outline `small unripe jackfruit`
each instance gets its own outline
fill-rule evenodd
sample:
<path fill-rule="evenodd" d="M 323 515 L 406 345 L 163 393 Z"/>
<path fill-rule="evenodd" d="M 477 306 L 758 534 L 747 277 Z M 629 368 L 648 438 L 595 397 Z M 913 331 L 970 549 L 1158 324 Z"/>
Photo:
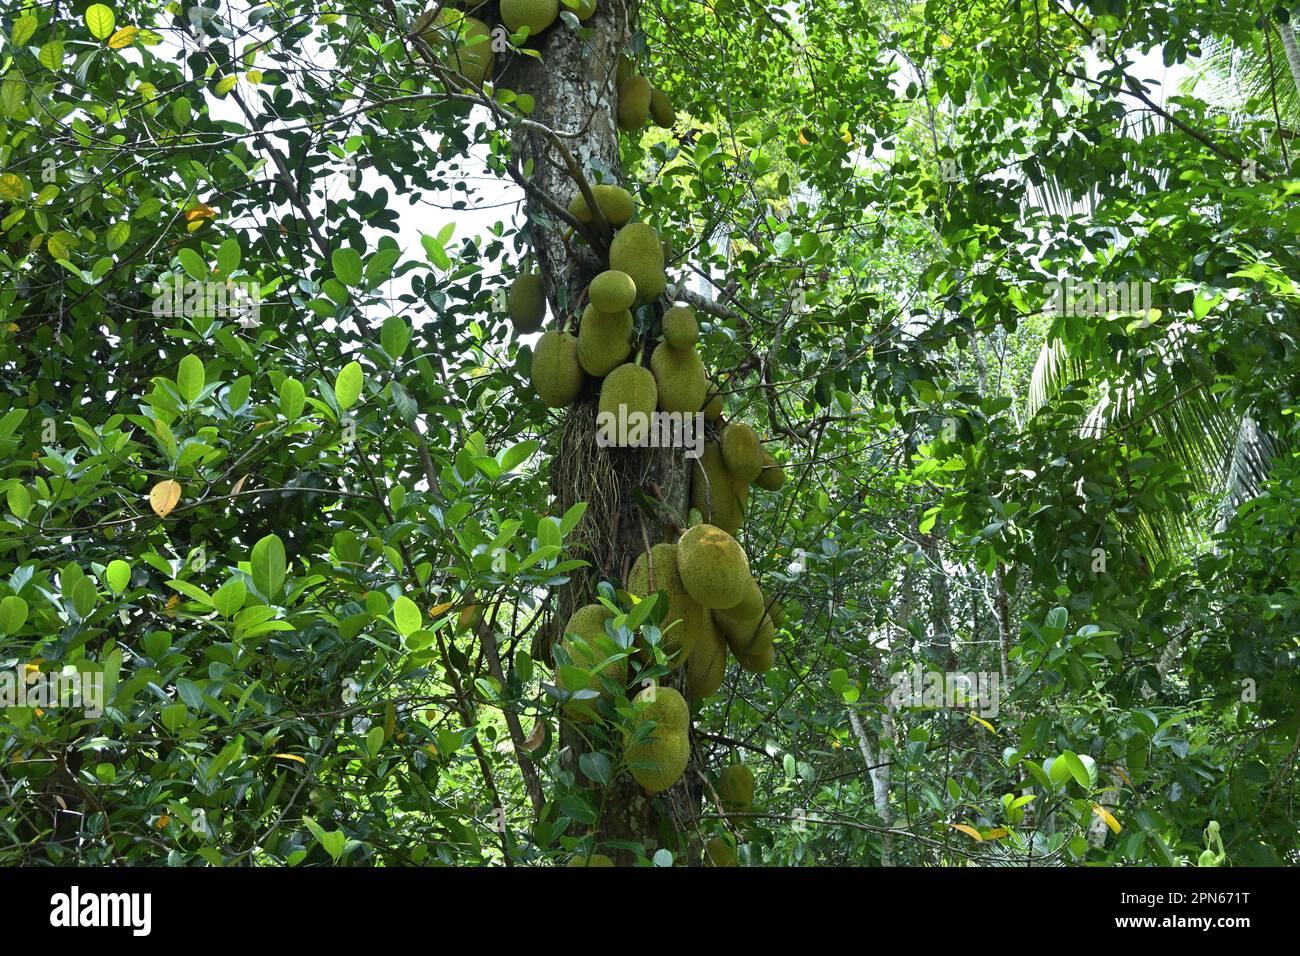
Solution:
<path fill-rule="evenodd" d="M 613 614 L 602 604 L 587 604 L 574 611 L 565 626 L 565 637 L 560 643 L 573 666 L 596 673 L 582 686 L 569 686 L 562 669 L 557 673 L 556 682 L 563 689 L 574 693 L 584 690 L 593 690 L 608 698 L 612 696 L 612 691 L 605 681 L 624 686 L 627 680 L 627 659 L 607 657 L 601 645 L 606 636 L 604 624 Z M 572 701 L 568 709 L 572 717 L 582 713 L 575 708 L 580 702 Z M 585 646 L 571 640 L 569 635 L 575 635 L 585 641 Z M 591 698 L 581 702 L 589 707 L 595 700 Z"/>
<path fill-rule="evenodd" d="M 603 381 L 600 392 L 597 423 L 607 444 L 618 446 L 641 446 L 648 440 L 650 424 L 657 405 L 658 395 L 656 384 L 651 371 L 635 363 L 626 363 L 614 369 Z"/>
<path fill-rule="evenodd" d="M 759 487 L 771 491 L 779 491 L 785 481 L 785 473 L 783 468 L 777 464 L 770 454 L 764 451 L 763 456 L 764 463 L 763 468 L 758 477 L 752 483 Z"/>
<path fill-rule="evenodd" d="M 775 657 L 774 641 L 765 636 L 766 629 L 770 627 L 770 623 L 764 620 L 764 630 L 760 630 L 760 635 L 750 649 L 742 654 L 736 654 L 743 670 L 753 673 L 764 673 L 774 665 Z"/>
<path fill-rule="evenodd" d="M 685 349 L 693 347 L 699 339 L 699 327 L 692 308 L 681 306 L 675 306 L 665 312 L 662 321 L 663 340 L 676 349 Z"/>
<path fill-rule="evenodd" d="M 546 405 L 553 408 L 566 407 L 576 398 L 584 382 L 583 370 L 578 360 L 578 340 L 566 331 L 552 330 L 543 334 L 539 340 L 532 358 L 532 382 L 535 392 Z"/>
<path fill-rule="evenodd" d="M 617 313 L 628 310 L 635 304 L 637 293 L 635 284 L 628 274 L 615 270 L 608 270 L 597 275 L 591 282 L 588 289 L 588 297 L 591 305 L 600 312 L 608 314 Z"/>
<path fill-rule="evenodd" d="M 557 19 L 559 11 L 559 0 L 500 0 L 500 14 L 503 23 L 512 35 L 527 25 L 530 30 L 529 37 L 536 37 L 553 23 Z"/>
<path fill-rule="evenodd" d="M 666 592 L 668 605 L 663 621 L 659 626 L 663 634 L 661 648 L 669 658 L 668 667 L 673 670 L 686 662 L 703 630 L 706 610 L 687 593 L 678 570 L 678 547 L 670 542 L 653 545 L 648 557 L 645 553 L 639 555 L 628 576 L 626 590 L 639 599 L 662 590 Z"/>
<path fill-rule="evenodd" d="M 716 386 L 712 381 L 707 381 L 706 386 L 706 400 L 703 410 L 706 421 L 715 422 L 721 417 L 723 410 L 723 402 L 722 397 Z"/>
<path fill-rule="evenodd" d="M 748 425 L 738 422 L 731 422 L 720 433 L 720 445 L 724 461 L 728 469 L 737 480 L 747 484 L 755 480 L 761 474 L 764 464 L 762 447 L 756 435 Z"/>
<path fill-rule="evenodd" d="M 678 541 L 678 568 L 686 592 L 704 607 L 723 610 L 734 607 L 743 599 L 752 580 L 746 556 L 740 545 L 730 534 L 712 525 L 700 524 L 689 528 Z"/>
<path fill-rule="evenodd" d="M 495 58 L 487 25 L 479 19 L 466 16 L 461 12 L 444 8 L 440 11 L 432 26 L 420 35 L 436 51 L 439 61 L 473 85 L 480 85 L 491 76 Z M 484 38 L 471 44 L 467 41 L 478 37 Z"/>
<path fill-rule="evenodd" d="M 706 610 L 703 616 L 702 632 L 696 641 L 687 663 L 687 683 L 689 696 L 692 702 L 700 701 L 714 694 L 722 684 L 725 674 L 728 648 L 725 639 L 715 624 L 712 613 Z"/>
<path fill-rule="evenodd" d="M 617 110 L 618 127 L 625 132 L 634 132 L 643 128 L 649 117 L 652 94 L 652 88 L 644 76 L 633 75 L 619 87 Z"/>
<path fill-rule="evenodd" d="M 706 846 L 706 856 L 710 864 L 715 867 L 738 867 L 738 861 L 735 851 L 723 837 L 713 837 Z"/>
<path fill-rule="evenodd" d="M 580 365 L 589 374 L 595 377 L 603 377 L 624 362 L 632 351 L 633 318 L 630 311 L 625 310 L 620 313 L 604 314 L 589 306 L 584 310 L 579 331 L 577 352 Z"/>
<path fill-rule="evenodd" d="M 751 807 L 753 803 L 755 780 L 752 772 L 745 764 L 735 763 L 724 768 L 719 777 L 718 794 L 726 810 L 742 811 Z"/>
<path fill-rule="evenodd" d="M 656 89 L 652 91 L 649 106 L 650 113 L 658 127 L 665 128 L 670 128 L 676 123 L 676 116 L 674 108 L 668 97 L 660 90 Z"/>
<path fill-rule="evenodd" d="M 656 231 L 645 222 L 627 224 L 617 232 L 611 243 L 609 257 L 609 269 L 623 272 L 630 276 L 636 286 L 638 301 L 644 303 L 656 298 L 666 289 L 667 279 L 664 270 L 663 248 Z"/>
<path fill-rule="evenodd" d="M 700 457 L 692 462 L 691 495 L 691 507 L 699 511 L 705 523 L 712 524 L 734 535 L 739 531 L 743 515 L 736 481 L 725 467 L 718 444 L 713 441 L 707 441 Z"/>
<path fill-rule="evenodd" d="M 620 228 L 630 221 L 635 212 L 635 204 L 631 193 L 619 186 L 610 184 L 599 184 L 591 187 L 593 197 L 607 220 L 613 228 Z M 579 190 L 570 201 L 568 209 L 571 214 L 582 223 L 591 223 L 592 217 L 584 195 Z"/>
<path fill-rule="evenodd" d="M 694 349 L 675 349 L 666 343 L 660 343 L 652 353 L 650 366 L 659 388 L 659 408 L 665 411 L 691 414 L 701 411 L 704 404 L 707 381 L 703 363 Z"/>
<path fill-rule="evenodd" d="M 616 91 L 629 79 L 635 74 L 635 65 L 633 61 L 625 55 L 620 53 L 618 57 L 615 76 L 615 89 Z"/>
<path fill-rule="evenodd" d="M 673 786 L 681 777 L 689 760 L 689 710 L 685 701 L 678 692 L 670 688 L 651 686 L 636 696 L 638 704 L 649 702 L 639 713 L 625 748 L 625 758 L 634 779 L 651 795 Z M 636 741 L 640 729 L 651 720 L 655 723 L 643 740 Z"/>
<path fill-rule="evenodd" d="M 507 309 L 514 329 L 519 333 L 529 333 L 540 329 L 545 319 L 547 306 L 544 283 L 540 274 L 530 272 L 519 275 L 512 283 L 507 294 Z"/>
<path fill-rule="evenodd" d="M 573 11 L 578 20 L 584 21 L 590 18 L 595 12 L 597 8 L 597 0 L 579 0 L 579 5 L 577 9 Z"/>

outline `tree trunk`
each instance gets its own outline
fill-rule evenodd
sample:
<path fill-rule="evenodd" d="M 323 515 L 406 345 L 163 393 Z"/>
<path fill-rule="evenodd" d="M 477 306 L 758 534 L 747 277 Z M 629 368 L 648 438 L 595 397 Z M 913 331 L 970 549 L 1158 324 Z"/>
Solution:
<path fill-rule="evenodd" d="M 598 382 L 592 381 L 564 415 L 564 423 L 549 445 L 554 514 L 562 514 L 579 501 L 589 505 L 572 538 L 575 554 L 591 564 L 572 573 L 570 584 L 561 591 L 549 626 L 534 646 L 534 656 L 546 662 L 572 611 L 594 600 L 596 587 L 604 579 L 620 587 L 637 555 L 649 544 L 675 539 L 676 525 L 669 512 L 685 515 L 689 496 L 689 470 L 681 449 L 618 449 L 598 447 L 595 437 Z M 530 118 L 558 133 L 592 184 L 601 170 L 605 182 L 621 181 L 614 78 L 618 55 L 630 37 L 636 4 L 626 10 L 604 5 L 584 25 L 595 33 L 588 42 L 559 21 L 540 40 L 541 61 L 519 56 L 502 84 L 535 97 L 535 109 Z M 624 772 L 608 786 L 597 836 L 599 843 L 617 840 L 643 844 L 649 854 L 667 843 L 678 859 L 697 860 L 698 851 L 679 842 L 696 815 L 700 794 L 694 746 L 692 760 L 679 784 L 651 798 Z M 573 328 L 589 281 L 606 267 L 602 253 L 572 236 L 531 193 L 525 208 L 538 270 L 544 275 L 555 319 Z M 527 129 L 519 132 L 514 146 L 520 159 L 532 161 L 532 180 L 563 206 L 579 190 L 551 141 L 543 134 Z M 583 737 L 566 724 L 560 729 L 564 758 L 581 780 L 577 758 L 585 748 Z M 685 693 L 685 667 L 659 681 Z M 633 862 L 633 852 L 604 850 L 622 864 Z M 643 502 L 660 498 L 669 511 L 649 512 Z"/>

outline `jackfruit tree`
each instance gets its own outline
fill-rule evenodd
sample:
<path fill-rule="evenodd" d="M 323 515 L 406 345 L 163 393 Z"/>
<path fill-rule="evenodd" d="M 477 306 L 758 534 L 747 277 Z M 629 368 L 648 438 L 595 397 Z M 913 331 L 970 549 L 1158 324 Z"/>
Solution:
<path fill-rule="evenodd" d="M 745 0 L 337 0 L 78 0 L 0 5 L 0 864 L 63 865 L 610 866 L 1260 864 L 1295 861 L 1297 736 L 1296 291 L 1300 259 L 1292 159 L 1299 95 L 1283 54 L 1295 47 L 1287 12 L 1196 4 L 756 3 Z M 648 432 L 652 422 L 701 423 L 699 431 Z"/>

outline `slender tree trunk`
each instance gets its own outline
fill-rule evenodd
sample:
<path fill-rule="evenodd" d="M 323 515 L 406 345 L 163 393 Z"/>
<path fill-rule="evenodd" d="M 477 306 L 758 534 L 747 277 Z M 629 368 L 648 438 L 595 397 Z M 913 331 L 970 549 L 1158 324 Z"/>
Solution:
<path fill-rule="evenodd" d="M 667 512 L 649 513 L 640 502 L 658 497 L 670 511 L 685 515 L 689 492 L 689 473 L 682 449 L 612 449 L 599 447 L 595 441 L 596 383 L 591 381 L 565 415 L 549 446 L 554 513 L 562 514 L 576 502 L 587 502 L 588 508 L 574 535 L 575 551 L 591 565 L 571 573 L 571 583 L 558 594 L 557 607 L 543 639 L 534 645 L 534 656 L 545 661 L 572 611 L 592 600 L 601 579 L 620 584 L 644 545 L 672 539 L 677 531 Z M 629 38 L 636 6 L 603 5 L 584 25 L 595 32 L 588 42 L 560 22 L 541 38 L 542 61 L 520 56 L 502 83 L 535 98 L 532 119 L 557 132 L 592 183 L 601 169 L 605 182 L 621 179 L 614 79 L 618 55 Z M 696 859 L 697 851 L 678 842 L 698 812 L 697 764 L 694 756 L 681 783 L 651 799 L 625 772 L 606 788 L 597 836 L 601 843 L 616 840 L 643 844 L 650 853 L 666 841 L 678 858 Z M 525 209 L 538 268 L 544 275 L 555 320 L 573 325 L 589 281 L 606 267 L 600 252 L 584 244 L 530 195 Z M 538 132 L 523 130 L 515 143 L 522 160 L 531 160 L 533 181 L 564 206 L 578 189 L 552 143 Z M 583 736 L 565 724 L 560 739 L 570 766 L 578 773 L 577 757 L 587 746 Z M 660 681 L 684 692 L 685 667 Z M 621 863 L 631 863 L 633 853 L 604 849 Z M 619 741 L 613 741 L 611 758 L 618 759 Z"/>

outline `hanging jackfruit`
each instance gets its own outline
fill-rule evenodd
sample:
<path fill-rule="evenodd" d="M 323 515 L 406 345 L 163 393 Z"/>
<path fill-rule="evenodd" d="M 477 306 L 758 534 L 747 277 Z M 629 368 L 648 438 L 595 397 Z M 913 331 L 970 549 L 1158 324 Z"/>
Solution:
<path fill-rule="evenodd" d="M 548 406 L 554 408 L 567 407 L 576 397 L 581 389 L 584 381 L 583 371 L 578 359 L 578 340 L 567 331 L 551 330 L 542 335 L 537 344 L 532 359 L 532 384 L 537 395 Z"/>
<path fill-rule="evenodd" d="M 703 606 L 713 609 L 726 609 L 735 607 L 744 597 L 752 580 L 746 556 L 738 542 L 729 534 L 716 526 L 701 523 L 688 529 L 678 542 L 678 570 L 687 593 Z"/>

